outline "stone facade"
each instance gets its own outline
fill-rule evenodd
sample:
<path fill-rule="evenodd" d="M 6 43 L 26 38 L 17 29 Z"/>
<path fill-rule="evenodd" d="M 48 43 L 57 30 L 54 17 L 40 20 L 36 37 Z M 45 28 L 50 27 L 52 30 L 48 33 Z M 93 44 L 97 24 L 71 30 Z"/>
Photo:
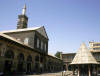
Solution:
<path fill-rule="evenodd" d="M 90 51 L 91 51 L 93 55 L 100 64 L 100 42 L 89 42 Z"/>
<path fill-rule="evenodd" d="M 46 34 L 45 36 L 43 35 L 47 33 L 44 33 L 46 32 L 40 33 L 41 31 L 40 32 L 38 31 L 42 29 L 41 28 L 43 29 L 41 30 L 45 30 L 45 28 L 43 27 L 38 27 L 37 29 L 32 28 L 34 29 L 27 29 L 29 28 L 22 30 L 23 29 L 19 30 L 21 29 L 17 30 L 7 31 L 1 32 L 4 34 L 8 35 L 13 38 L 17 40 L 22 42 L 22 43 L 27 45 L 34 49 L 36 49 L 41 52 L 44 53 L 48 53 L 48 37 L 46 37 Z M 38 41 L 37 42 L 37 40 L 38 40 Z M 37 48 L 37 46 L 38 46 L 38 47 Z"/>
<path fill-rule="evenodd" d="M 100 65 L 100 43 L 100 42 L 89 42 L 89 44 L 90 50 L 95 58 Z M 100 66 L 99 64 L 98 67 L 98 72 L 100 75 Z"/>
<path fill-rule="evenodd" d="M 66 54 L 62 54 L 62 59 L 64 63 L 64 69 L 67 70 L 72 70 L 71 66 L 70 65 L 70 64 L 72 61 L 75 55 L 75 53 L 68 53 Z"/>
<path fill-rule="evenodd" d="M 39 73 L 50 72 L 54 72 L 61 71 L 63 68 L 63 61 L 60 59 L 55 57 L 48 54 L 48 40 L 49 40 L 45 29 L 44 26 L 31 28 L 27 28 L 27 23 L 28 19 L 25 14 L 26 12 L 26 7 L 25 5 L 23 11 L 22 15 L 19 16 L 18 27 L 17 25 L 17 30 L 13 30 L 0 32 L 0 72 L 4 72 L 6 74 L 10 73 L 10 74 L 14 73 L 19 74 L 19 73 L 23 74 L 21 73 L 30 74 Z"/>
<path fill-rule="evenodd" d="M 8 33 L 4 33 L 22 42 L 27 45 L 28 45 L 33 48 L 34 48 L 34 40 L 35 32 L 33 31 L 27 31 L 29 32 L 23 31 L 25 32 L 16 32 Z M 26 38 L 28 40 L 29 41 L 25 42 Z"/>
<path fill-rule="evenodd" d="M 63 64 L 62 60 L 59 59 L 50 55 L 43 53 L 42 53 L 36 49 L 34 49 L 24 44 L 22 45 L 21 43 L 17 42 L 14 40 L 11 39 L 13 38 L 6 37 L 2 35 L 0 35 L 0 68 L 1 66 L 0 71 L 2 72 L 9 73 L 13 72 L 20 73 L 38 73 L 49 72 L 53 72 L 60 71 L 62 70 L 62 66 Z"/>
<path fill-rule="evenodd" d="M 35 50 L 30 50 L 30 49 L 24 46 L 22 46 L 12 41 L 8 40 L 2 39 L 2 42 L 0 39 L 0 42 L 1 46 L 0 44 L 1 49 L 0 47 L 1 54 L 0 59 L 1 57 L 0 61 L 4 64 L 0 65 L 3 67 L 1 69 L 0 67 L 0 71 L 9 72 L 11 72 L 15 70 L 17 72 L 19 72 L 30 71 L 30 72 L 34 70 L 35 68 L 34 69 L 35 65 L 35 58 L 38 54 L 39 57 L 41 55 L 39 53 L 34 51 Z M 20 66 L 21 71 L 19 71 L 18 66 Z M 30 63 L 29 66 L 26 64 Z M 27 58 L 30 57 L 30 59 Z M 28 61 L 29 60 L 31 61 Z"/>

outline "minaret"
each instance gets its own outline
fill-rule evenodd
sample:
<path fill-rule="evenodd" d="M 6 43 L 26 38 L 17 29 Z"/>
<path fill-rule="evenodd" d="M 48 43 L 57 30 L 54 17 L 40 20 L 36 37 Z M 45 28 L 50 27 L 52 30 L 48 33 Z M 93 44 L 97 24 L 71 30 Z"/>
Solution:
<path fill-rule="evenodd" d="M 27 28 L 28 18 L 26 15 L 26 5 L 24 5 L 24 7 L 22 11 L 22 14 L 18 16 L 17 30 L 18 29 L 20 29 Z"/>

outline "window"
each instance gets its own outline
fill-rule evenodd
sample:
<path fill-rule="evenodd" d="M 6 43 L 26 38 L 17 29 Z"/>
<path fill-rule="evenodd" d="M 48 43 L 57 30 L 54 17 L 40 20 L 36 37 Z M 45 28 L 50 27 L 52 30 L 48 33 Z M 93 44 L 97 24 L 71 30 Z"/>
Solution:
<path fill-rule="evenodd" d="M 46 42 L 44 46 L 45 50 L 46 52 Z"/>
<path fill-rule="evenodd" d="M 93 44 L 93 46 L 100 46 L 100 44 Z"/>
<path fill-rule="evenodd" d="M 93 48 L 93 50 L 100 50 L 100 48 Z"/>
<path fill-rule="evenodd" d="M 99 54 L 99 58 L 100 60 L 100 56 Z"/>
<path fill-rule="evenodd" d="M 35 61 L 39 61 L 39 56 L 35 56 Z"/>
<path fill-rule="evenodd" d="M 39 39 L 37 37 L 37 48 L 39 48 Z"/>
<path fill-rule="evenodd" d="M 24 40 L 24 44 L 27 44 L 27 46 L 29 42 L 29 38 L 25 38 Z"/>
<path fill-rule="evenodd" d="M 99 59 L 99 56 L 97 54 L 96 59 Z"/>
<path fill-rule="evenodd" d="M 41 50 L 43 50 L 43 41 L 41 41 Z"/>
<path fill-rule="evenodd" d="M 14 52 L 11 50 L 7 50 L 5 53 L 5 58 L 14 58 Z"/>
<path fill-rule="evenodd" d="M 1 55 L 1 42 L 0 44 L 0 57 Z"/>
<path fill-rule="evenodd" d="M 40 57 L 40 62 L 43 62 L 43 57 Z"/>

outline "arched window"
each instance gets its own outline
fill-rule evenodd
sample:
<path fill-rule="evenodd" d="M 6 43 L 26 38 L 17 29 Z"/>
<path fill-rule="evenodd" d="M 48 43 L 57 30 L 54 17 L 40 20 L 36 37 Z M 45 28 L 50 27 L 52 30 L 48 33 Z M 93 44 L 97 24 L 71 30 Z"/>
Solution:
<path fill-rule="evenodd" d="M 30 54 L 27 58 L 27 72 L 31 72 L 32 68 L 31 70 L 31 66 L 32 62 L 31 64 L 32 60 L 32 56 Z"/>
<path fill-rule="evenodd" d="M 17 69 L 19 72 L 23 72 L 24 70 L 23 66 L 24 64 L 24 54 L 22 53 L 21 52 L 18 56 L 18 62 Z"/>
<path fill-rule="evenodd" d="M 28 46 L 29 42 L 29 38 L 25 38 L 24 40 L 24 44 L 27 44 Z"/>
<path fill-rule="evenodd" d="M 47 48 L 46 49 L 47 46 L 45 42 L 44 48 L 46 52 Z"/>
<path fill-rule="evenodd" d="M 14 59 L 14 54 L 12 50 L 9 50 L 5 52 L 5 58 L 10 58 Z"/>
<path fill-rule="evenodd" d="M 40 42 L 38 38 L 37 39 L 37 48 L 39 48 L 39 42 Z"/>
<path fill-rule="evenodd" d="M 41 41 L 41 50 L 43 50 L 43 41 Z"/>
<path fill-rule="evenodd" d="M 5 60 L 4 65 L 4 71 L 8 73 L 12 72 L 11 71 L 12 66 L 13 68 L 12 64 L 13 66 L 13 61 L 10 59 L 14 59 L 14 54 L 12 50 L 7 50 L 4 55 L 5 58 L 7 58 L 7 60 Z M 8 61 L 8 59 L 9 59 L 9 60 Z"/>

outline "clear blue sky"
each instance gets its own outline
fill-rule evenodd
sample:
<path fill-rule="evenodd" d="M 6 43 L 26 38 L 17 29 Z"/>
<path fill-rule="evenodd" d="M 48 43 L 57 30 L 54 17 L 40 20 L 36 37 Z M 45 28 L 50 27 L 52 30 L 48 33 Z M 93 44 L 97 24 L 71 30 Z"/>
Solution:
<path fill-rule="evenodd" d="M 57 50 L 58 51 L 61 51 L 65 53 L 74 52 L 76 52 L 80 46 L 81 43 L 84 42 L 88 45 L 88 42 L 91 41 L 100 41 L 100 0 L 25 0 L 27 1 L 21 0 L 0 0 L 0 31 L 7 30 L 16 29 L 18 15 L 22 13 L 22 9 L 24 5 L 24 1 L 26 3 L 27 9 L 27 15 L 29 18 L 29 19 L 28 23 L 29 27 L 34 27 L 44 25 L 46 29 L 47 33 L 49 37 L 49 53 L 51 54 L 55 54 Z"/>

